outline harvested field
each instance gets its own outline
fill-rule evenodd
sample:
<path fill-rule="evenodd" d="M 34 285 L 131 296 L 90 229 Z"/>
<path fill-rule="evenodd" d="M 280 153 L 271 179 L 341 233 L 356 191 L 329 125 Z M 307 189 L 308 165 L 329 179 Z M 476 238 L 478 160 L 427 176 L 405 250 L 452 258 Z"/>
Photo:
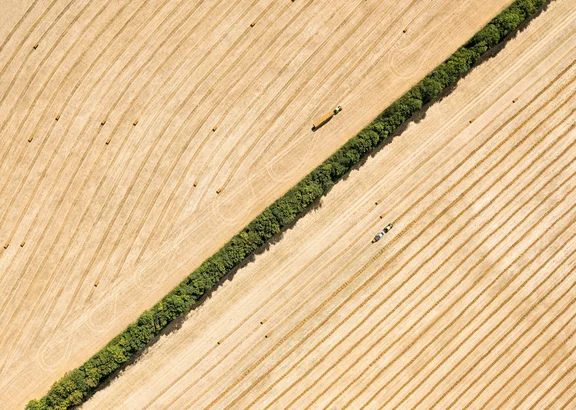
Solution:
<path fill-rule="evenodd" d="M 4 246 L 0 251 L 0 399 L 7 408 L 19 408 L 31 398 L 41 396 L 65 371 L 77 367 L 180 281 L 258 213 L 313 168 L 511 2 L 507 0 L 478 1 L 433 0 L 404 2 L 360 0 L 335 4 L 328 1 L 199 1 L 39 0 L 10 2 L 0 44 L 0 238 Z M 340 104 L 345 110 L 316 133 L 310 131 L 314 118 Z"/>
<path fill-rule="evenodd" d="M 406 132 L 333 189 L 320 208 L 303 218 L 275 245 L 219 288 L 201 308 L 191 313 L 180 330 L 159 340 L 140 360 L 82 407 L 86 409 L 117 408 L 152 409 L 211 408 L 440 408 L 570 409 L 575 407 L 576 357 L 574 350 L 576 283 L 575 269 L 576 171 L 576 6 L 572 1 L 556 1 L 500 53 L 472 72 L 447 99 L 431 108 L 422 122 L 410 125 Z M 380 242 L 371 245 L 372 236 L 390 221 L 396 225 Z"/>

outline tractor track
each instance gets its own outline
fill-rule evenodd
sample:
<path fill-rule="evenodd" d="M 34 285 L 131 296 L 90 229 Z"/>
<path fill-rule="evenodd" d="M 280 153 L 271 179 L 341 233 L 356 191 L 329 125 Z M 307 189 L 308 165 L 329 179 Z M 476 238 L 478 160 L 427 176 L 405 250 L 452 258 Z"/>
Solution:
<path fill-rule="evenodd" d="M 232 103 L 228 104 L 228 108 L 225 111 L 215 123 L 221 125 L 223 121 L 234 107 L 236 107 L 239 101 L 248 91 L 252 90 L 256 82 L 261 79 L 259 77 L 275 63 L 288 43 L 289 45 L 306 27 L 310 20 L 309 20 L 277 51 L 272 59 L 267 64 L 238 95 Z M 196 159 L 206 144 L 210 132 L 204 137 L 200 146 L 193 156 L 187 163 L 185 171 L 179 179 L 175 187 L 170 194 L 170 198 L 174 198 L 177 191 L 178 192 Z M 169 199 L 159 215 L 157 223 L 147 241 L 142 248 L 138 257 L 139 261 L 149 245 L 149 241 L 154 237 L 160 223 L 167 211 L 168 204 L 172 205 L 172 201 Z M 180 206 L 176 206 L 177 210 L 172 216 L 172 226 L 176 224 L 183 209 L 192 193 L 196 187 L 192 184 L 188 189 L 185 195 L 182 196 L 183 200 Z M 263 95 L 266 94 L 275 81 L 268 83 L 263 90 L 248 106 L 244 111 L 245 113 L 250 112 Z M 199 132 L 204 127 L 214 111 L 214 108 L 203 120 L 193 133 Z M 236 129 L 246 114 L 244 114 L 229 128 L 232 130 Z M 212 186 L 213 179 L 207 185 L 203 195 L 198 201 L 199 205 L 207 192 L 208 188 Z M 286 64 L 278 71 L 277 78 L 286 70 L 289 64 Z M 199 172 L 197 180 L 201 180 L 205 170 Z M 298 51 L 299 54 L 312 38 L 312 37 Z M 227 132 L 221 143 L 222 144 L 227 140 L 228 134 Z M 165 240 L 167 238 L 165 231 L 160 236 Z M 339 9 L 335 9 L 330 19 L 334 16 Z M 257 59 L 261 58 L 266 53 L 262 52 Z M 217 104 L 220 105 L 224 99 L 222 97 Z M 172 231 L 171 227 L 165 230 Z M 249 130 L 243 134 L 249 134 Z M 297 70 L 299 71 L 304 68 L 302 67 Z"/>
<path fill-rule="evenodd" d="M 51 310 L 54 306 L 58 298 L 55 298 L 52 303 L 52 308 L 51 306 L 50 310 L 44 315 L 47 316 L 50 314 Z M 88 206 L 85 211 L 83 216 L 86 216 L 90 209 Z M 102 207 L 100 211 L 99 215 L 102 216 L 102 212 L 104 211 L 104 207 Z M 64 193 L 61 197 L 60 203 L 62 203 L 65 194 Z M 80 225 L 79 223 L 75 229 L 75 232 L 78 232 L 78 229 Z M 53 241 L 53 245 L 51 246 L 56 246 L 57 241 Z M 64 225 L 62 225 L 60 232 L 61 234 L 64 227 Z M 65 312 L 60 322 L 61 323 L 66 314 Z M 45 229 L 46 229 L 52 224 L 47 224 Z M 183 19 L 181 24 L 183 24 L 186 20 L 187 19 Z M 64 254 L 61 259 L 64 259 L 66 256 L 66 254 Z M 70 250 L 70 248 L 68 245 L 65 249 Z M 52 278 L 54 278 L 54 274 L 57 273 L 54 271 L 53 275 L 52 273 Z M 80 256 L 83 252 L 79 253 L 81 254 L 77 254 L 77 256 Z M 89 179 L 89 178 L 85 180 L 85 184 Z M 198 8 L 195 8 L 191 11 L 194 11 Z M 37 334 L 34 340 L 38 337 L 38 334 Z M 214 7 L 216 7 L 218 3 L 213 6 Z M 174 31 L 176 30 L 172 30 L 172 33 L 176 32 Z M 62 288 L 61 287 L 60 292 L 64 289 Z M 72 182 L 72 180 L 70 180 L 70 185 Z M 100 187 L 103 185 L 101 184 L 98 186 Z M 101 150 L 101 154 L 100 157 L 103 153 Z M 84 219 L 83 217 L 81 221 L 85 220 Z M 147 61 L 151 61 L 151 57 L 150 59 Z M 84 155 L 86 155 L 87 151 L 86 151 Z M 97 218 L 98 221 L 101 218 Z M 89 271 L 86 271 L 86 275 L 88 272 Z M 103 183 L 103 180 L 100 181 Z M 37 270 L 40 271 L 40 268 Z M 156 48 L 159 49 L 160 47 Z M 77 194 L 80 195 L 80 194 L 81 193 Z M 75 263 L 71 264 L 74 265 L 74 264 Z M 94 169 L 93 167 L 92 170 Z M 187 17 L 189 17 L 188 15 Z M 166 61 L 165 59 L 164 61 Z M 76 172 L 78 172 L 77 170 Z M 68 186 L 70 186 L 69 184 Z M 91 201 L 90 203 L 92 203 Z M 89 234 L 88 236 L 90 236 Z M 31 317 L 30 315 L 29 317 Z M 191 13 L 190 14 L 191 16 Z M 112 194 L 112 191 L 111 192 Z M 77 197 L 78 199 L 78 196 Z M 81 282 L 80 283 L 81 285 Z"/>
<path fill-rule="evenodd" d="M 308 321 L 356 278 L 371 264 L 378 258 L 386 252 L 393 242 L 389 242 L 373 257 L 333 293 L 311 312 L 297 325 L 290 331 L 258 360 L 245 371 L 242 376 L 238 378 L 230 385 L 214 400 L 209 404 L 207 408 L 211 407 L 218 401 L 225 396 L 238 384 L 251 373 L 254 369 L 277 349 L 285 341 Z M 454 184 L 440 196 L 417 217 L 412 220 L 395 238 L 399 238 L 418 222 L 421 217 L 443 200 L 446 195 L 456 186 L 465 179 L 487 159 L 493 153 L 506 143 L 506 139 L 502 141 L 469 170 Z M 502 125 L 485 140 L 484 143 L 491 140 L 494 136 L 521 113 L 519 110 L 515 115 L 510 118 L 506 123 Z M 530 105 L 545 91 L 555 83 L 551 82 L 548 86 L 528 102 L 526 106 Z M 403 250 L 409 246 L 410 242 L 388 259 L 392 262 Z M 443 214 L 439 214 L 436 218 L 420 231 L 417 237 L 421 235 L 438 218 Z M 539 112 L 536 111 L 526 119 L 522 123 L 516 130 L 518 130 Z M 553 97 L 557 95 L 572 83 L 568 82 Z M 473 153 L 467 156 L 460 164 L 466 163 Z M 436 187 L 434 187 L 426 194 L 420 197 L 424 198 Z M 303 343 L 307 338 L 300 339 L 299 343 Z M 402 215 L 394 219 L 397 220 L 402 220 Z M 364 284 L 370 283 L 370 279 L 364 282 Z M 547 101 L 553 101 L 553 98 Z M 459 164 L 456 168 L 460 168 Z"/>
<path fill-rule="evenodd" d="M 170 385 L 166 387 L 156 396 L 157 398 L 167 391 L 187 373 L 197 366 L 201 358 L 193 364 L 179 377 Z M 253 317 L 265 305 L 274 299 L 280 291 L 279 290 L 273 294 L 261 305 L 250 314 L 249 318 Z M 341 253 L 346 253 L 354 246 L 364 239 L 364 235 L 357 236 Z M 414 172 L 421 168 L 438 154 L 443 147 L 441 147 L 431 153 L 426 160 L 418 166 Z M 401 199 L 396 201 L 396 205 L 391 208 L 394 208 L 412 194 L 416 188 L 413 188 L 405 193 Z M 293 281 L 309 268 L 313 261 L 310 261 L 290 280 Z M 221 358 L 214 366 L 204 372 L 204 376 L 215 368 L 217 366 L 228 356 L 229 352 Z M 240 326 L 240 324 L 225 335 L 221 340 L 223 344 Z M 436 169 L 442 169 L 450 159 L 448 157 L 436 166 Z M 314 278 L 308 278 L 300 287 L 300 289 L 305 289 Z M 336 239 L 325 248 L 321 255 L 330 249 L 340 239 Z M 339 253 L 321 269 L 325 269 L 335 261 L 340 255 Z M 363 219 L 374 211 L 369 210 L 361 217 Z M 241 341 L 229 351 L 234 351 L 243 342 Z M 498 99 L 502 97 L 508 90 L 503 90 L 499 96 Z M 404 183 L 407 177 L 405 177 L 403 181 L 397 184 L 400 186 Z M 294 297 L 301 292 L 299 290 L 294 292 Z M 176 396 L 172 403 L 176 401 L 180 396 Z M 550 49 L 550 53 L 555 52 L 556 49 Z M 210 352 L 210 353 L 216 350 L 215 346 Z M 478 135 L 484 130 L 481 130 L 476 134 Z M 199 376 L 198 380 L 202 379 L 203 376 Z M 494 84 L 494 88 L 497 88 L 497 84 Z M 458 133 L 464 129 L 460 128 Z M 417 206 L 414 203 L 411 207 Z M 361 207 L 361 203 L 356 206 Z M 413 208 L 409 208 L 407 212 L 411 210 Z M 521 79 L 519 78 L 515 84 Z M 442 181 L 449 177 L 447 176 Z M 372 224 L 376 225 L 378 222 Z M 194 386 L 191 384 L 190 388 Z M 434 171 L 430 174 L 433 175 Z M 257 326 L 253 329 L 256 330 Z M 458 119 L 454 119 L 456 122 Z"/>
<path fill-rule="evenodd" d="M 300 95 L 310 83 L 313 78 L 322 70 L 330 59 L 328 57 L 323 63 L 315 72 L 314 76 L 310 77 L 308 81 L 300 86 L 288 101 L 284 104 L 279 112 L 265 129 L 267 130 L 271 128 L 278 118 L 282 118 L 289 105 Z M 228 185 L 238 169 L 266 134 L 265 131 L 254 141 L 240 157 L 236 165 L 232 168 L 232 172 L 226 177 L 222 185 L 224 188 Z M 388 26 L 388 30 L 395 25 L 413 6 L 417 0 L 412 0 Z M 347 78 L 350 73 L 355 72 L 364 61 L 370 52 L 365 52 L 362 57 L 358 58 L 352 67 L 343 78 Z M 266 145 L 262 151 L 253 162 L 249 169 L 253 170 L 256 164 L 260 162 L 263 157 L 267 155 L 272 143 L 271 142 Z M 375 41 L 371 41 L 370 51 L 389 33 L 386 29 Z M 340 61 L 332 69 L 325 78 L 331 79 L 334 73 L 343 67 Z M 292 122 L 298 116 L 302 116 L 304 107 L 296 112 L 289 118 L 287 122 Z M 370 36 L 379 25 L 378 22 L 372 26 L 367 35 L 363 36 L 361 42 Z M 342 61 L 347 60 L 353 54 L 357 47 L 352 47 L 350 51 L 340 60 Z M 317 95 L 322 85 L 318 84 L 308 95 Z M 324 93 L 320 99 L 324 101 L 332 89 L 338 89 L 334 86 L 330 86 L 332 87 Z M 302 132 L 298 129 L 289 139 L 300 137 L 301 139 Z M 354 28 L 353 33 L 363 26 L 363 21 L 359 21 Z M 214 174 L 216 178 L 223 165 L 221 162 Z M 284 88 L 270 104 L 271 105 L 283 94 Z M 313 114 L 307 116 L 306 123 L 312 122 Z M 419 15 L 427 11 L 431 4 L 421 11 Z M 276 141 L 281 133 L 278 133 L 271 141 Z M 346 38 L 356 38 L 352 35 L 347 35 Z M 315 56 L 313 54 L 304 66 Z M 341 46 L 338 44 L 334 44 L 335 48 Z M 293 78 L 295 78 L 298 73 L 296 73 Z M 331 57 L 333 53 L 328 54 Z"/>
<path fill-rule="evenodd" d="M 47 231 L 47 230 L 52 224 L 54 218 L 58 215 L 55 211 L 55 213 L 53 213 L 50 222 L 46 225 L 41 237 L 42 239 Z M 64 195 L 62 195 L 57 203 L 62 204 L 63 203 Z M 27 262 L 26 267 L 32 260 L 33 254 L 29 256 L 28 263 Z M 65 189 L 65 193 L 67 191 L 70 186 L 71 182 L 72 184 L 73 179 L 71 179 L 68 185 L 68 188 Z M 53 250 L 56 245 L 57 241 L 53 241 L 52 246 Z M 59 173 L 63 172 L 64 168 L 65 167 L 61 167 Z M 40 267 L 44 265 L 42 264 L 38 267 L 37 272 L 39 272 L 40 271 Z M 57 151 L 54 151 L 52 155 L 52 159 L 54 156 Z M 46 255 L 46 259 L 48 256 L 51 252 L 48 252 Z M 84 156 L 87 155 L 85 151 Z M 47 196 L 51 198 L 52 195 Z M 42 173 L 45 174 L 46 170 Z M 10 300 L 8 300 L 4 303 L 6 303 Z M 39 213 L 37 213 L 38 217 Z M 0 342 L 1 344 L 1 340 L 0 338 Z M 60 234 L 62 231 L 61 229 Z M 27 270 L 26 268 L 25 271 Z"/>
<path fill-rule="evenodd" d="M 323 360 L 334 350 L 359 328 L 371 315 L 374 312 L 387 301 L 392 296 L 393 292 L 371 310 L 371 313 L 367 315 L 364 319 L 357 321 L 352 330 L 351 330 L 334 345 L 329 351 L 316 361 L 314 367 L 309 367 L 307 371 L 302 375 L 285 390 L 280 395 L 276 396 L 275 401 L 281 398 L 287 391 L 298 383 L 318 365 Z M 470 219 L 471 221 L 477 218 L 480 214 L 482 212 L 494 203 L 501 193 L 505 191 L 524 174 L 520 173 L 508 184 L 503 189 L 499 191 L 498 196 L 496 196 L 488 202 L 488 204 L 483 207 L 481 211 L 476 212 Z M 445 241 L 441 248 L 434 253 L 436 254 L 451 242 L 452 238 L 460 234 L 464 230 L 466 226 L 464 226 L 449 237 L 449 239 Z M 413 291 L 402 300 L 405 300 L 425 284 L 425 282 L 431 278 L 438 270 L 439 268 L 434 270 L 432 274 Z M 336 363 L 314 380 L 314 385 L 320 381 L 323 377 L 326 374 L 338 364 Z M 461 245 L 443 262 L 441 266 L 459 252 L 464 245 Z M 314 348 L 309 351 L 313 351 L 318 346 L 330 337 L 333 332 L 331 332 L 324 337 L 323 337 L 321 341 L 316 344 Z M 377 288 L 377 290 L 372 293 L 370 297 L 366 298 L 366 301 L 370 300 L 374 295 L 383 288 L 385 283 Z M 462 210 L 457 216 L 457 218 L 470 209 L 472 203 Z M 511 200 L 499 209 L 496 215 L 505 209 L 513 201 Z M 279 382 L 290 373 L 286 371 L 283 376 L 276 380 L 275 383 Z M 300 397 L 313 387 L 313 385 L 307 388 L 299 397 Z M 479 197 L 483 196 L 490 189 L 488 188 L 481 193 Z M 349 317 L 362 307 L 359 305 Z M 297 363 L 299 363 L 305 359 L 307 355 L 301 358 Z M 433 258 L 429 258 L 419 266 L 421 266 Z M 408 262 L 401 267 L 398 271 L 407 266 Z M 263 396 L 266 393 L 262 393 L 257 399 Z M 383 323 L 385 319 L 383 319 L 378 323 Z M 477 230 L 473 235 L 479 234 Z M 345 322 L 341 322 L 338 327 L 342 325 Z M 472 254 L 470 252 L 467 258 Z M 392 276 L 396 276 L 395 272 Z M 432 242 L 430 241 L 425 246 Z M 422 301 L 426 299 L 425 296 Z M 518 160 L 515 165 L 520 161 Z M 272 385 L 268 388 L 271 389 Z M 269 406 L 273 404 L 273 401 Z"/>
<path fill-rule="evenodd" d="M 446 174 L 445 178 L 439 181 L 420 198 L 424 198 L 428 195 L 439 186 L 451 175 L 451 173 L 447 175 Z M 486 142 L 490 140 L 491 137 L 484 141 L 484 144 L 469 154 L 466 160 L 460 162 L 457 166 L 453 168 L 453 171 L 461 167 L 462 164 L 479 150 Z M 533 102 L 553 84 L 549 84 L 534 97 L 531 101 L 526 104 L 526 106 L 530 105 Z M 395 219 L 400 219 L 410 211 L 412 207 L 416 206 L 421 200 L 414 202 L 411 208 L 406 209 L 404 213 Z M 564 69 L 556 78 L 557 79 L 568 71 L 572 66 L 572 65 Z M 506 124 L 500 126 L 496 132 L 491 135 L 494 136 L 498 132 L 503 129 Z M 521 111 L 519 111 L 509 120 L 511 121 L 519 115 Z M 479 135 L 483 130 L 482 128 L 477 134 Z M 353 247 L 350 244 L 346 249 Z M 350 263 L 354 262 L 356 259 L 355 257 Z M 342 251 L 346 253 L 346 250 Z M 357 239 L 360 240 L 361 237 Z M 357 254 L 360 255 L 361 253 Z"/>
<path fill-rule="evenodd" d="M 216 109 L 228 94 L 224 93 L 218 102 L 214 104 L 209 112 L 204 118 L 196 129 L 191 132 L 192 137 L 188 141 L 180 150 L 179 154 L 171 164 L 168 171 L 165 174 L 164 179 L 156 193 L 152 196 L 150 204 L 146 208 L 144 215 L 139 225 L 135 230 L 133 237 L 127 242 L 132 243 L 137 239 L 155 204 L 163 189 L 193 138 L 206 123 Z M 225 53 L 221 59 L 212 67 L 193 90 L 186 98 L 174 115 L 175 117 L 189 100 L 194 96 L 196 91 L 222 63 L 225 59 L 228 53 Z M 174 138 L 181 133 L 182 129 L 193 116 L 196 112 L 196 108 L 202 105 L 211 95 L 211 92 L 205 94 L 193 110 L 188 115 L 179 128 L 174 134 Z M 234 61 L 216 82 L 219 83 L 236 68 L 240 60 L 245 56 L 240 56 Z M 262 55 L 271 49 L 270 48 L 288 26 L 286 24 L 281 31 L 271 40 L 266 48 L 262 51 Z M 196 150 L 192 158 L 187 165 L 191 166 L 207 141 L 205 137 L 200 145 Z M 153 179 L 149 179 L 142 191 L 133 209 L 137 208 Z M 246 29 L 243 33 L 230 48 L 230 50 L 234 49 L 237 44 L 249 35 L 250 30 Z M 119 271 L 123 267 L 129 252 L 131 252 L 129 247 L 121 259 Z M 152 173 L 152 176 L 156 175 L 161 163 L 158 161 Z M 240 81 L 251 70 L 247 69 L 240 75 Z M 304 8 L 297 13 L 292 19 L 295 20 L 306 9 Z M 131 212 L 124 227 L 128 225 L 133 216 Z M 280 11 L 280 15 L 284 14 L 288 9 L 287 5 Z M 140 258 L 145 249 L 143 248 L 136 259 Z M 124 232 L 124 229 L 116 240 L 120 241 L 121 237 Z M 153 231 L 148 237 L 150 240 L 154 235 Z M 265 10 L 261 15 L 267 14 L 268 10 Z M 302 32 L 305 26 L 303 26 L 298 33 Z M 160 135 L 163 135 L 166 130 L 165 128 Z M 181 181 L 185 174 L 178 180 Z M 270 63 L 265 67 L 270 67 Z"/>
<path fill-rule="evenodd" d="M 392 311 L 392 313 L 406 300 L 407 300 L 434 275 L 435 275 L 440 267 L 436 269 L 422 282 L 412 291 L 408 294 L 402 300 Z M 414 271 L 414 273 L 405 279 L 403 283 L 399 286 L 373 309 L 377 309 L 385 303 L 412 278 L 412 277 L 419 269 L 419 268 Z M 313 387 L 316 383 L 320 381 L 324 375 L 338 365 L 339 361 L 336 361 L 321 375 L 315 379 L 314 385 L 308 387 L 302 394 L 295 398 L 291 404 Z M 435 251 L 434 255 L 450 243 L 450 241 L 464 229 L 464 227 L 450 236 L 439 249 Z M 402 270 L 418 255 L 416 254 L 406 262 L 393 274 L 389 280 L 397 275 Z M 460 218 L 462 214 L 469 210 L 473 202 L 472 202 L 461 211 L 452 219 L 451 223 Z M 473 215 L 470 220 L 477 218 L 479 214 L 489 206 L 494 203 L 496 197 L 492 200 L 478 212 Z M 331 350 L 336 349 L 338 345 L 354 332 L 350 330 Z M 441 266 L 453 257 L 460 249 L 461 247 L 455 250 L 440 266 Z M 374 295 L 383 288 L 388 282 L 388 280 L 376 289 L 371 295 Z M 429 244 L 433 242 L 434 238 L 433 238 L 420 248 L 422 249 L 426 248 Z M 326 339 L 332 335 L 330 334 L 345 322 L 341 322 L 331 333 L 326 336 Z M 363 306 L 359 306 L 349 315 L 351 316 Z M 387 316 L 379 321 L 379 325 L 386 320 Z M 360 326 L 363 322 L 359 322 L 354 328 L 355 329 Z M 423 264 L 427 263 L 433 257 L 429 257 Z M 411 310 L 417 309 L 418 304 L 416 304 Z M 488 189 L 478 196 L 480 197 L 488 191 Z M 364 303 L 371 299 L 371 297 L 366 298 Z M 422 297 L 421 301 L 426 300 L 426 297 Z M 507 205 L 500 209 L 498 213 L 506 207 Z M 348 354 L 345 354 L 340 358 L 342 359 Z M 323 359 L 321 359 L 315 363 L 317 364 Z M 525 157 L 524 155 L 517 163 Z M 497 214 L 496 214 L 490 218 L 494 218 Z M 473 253 L 472 251 L 466 259 Z M 492 171 L 491 170 L 486 172 L 486 174 Z M 501 177 L 507 174 L 505 172 Z M 435 288 L 430 292 L 437 290 Z M 350 348 L 349 353 L 350 351 L 354 348 Z M 472 183 L 471 187 L 475 185 Z M 370 315 L 365 318 L 368 319 Z M 530 152 L 529 150 L 526 154 Z M 409 311 L 406 315 L 410 313 Z M 368 333 L 365 337 L 369 335 Z"/>

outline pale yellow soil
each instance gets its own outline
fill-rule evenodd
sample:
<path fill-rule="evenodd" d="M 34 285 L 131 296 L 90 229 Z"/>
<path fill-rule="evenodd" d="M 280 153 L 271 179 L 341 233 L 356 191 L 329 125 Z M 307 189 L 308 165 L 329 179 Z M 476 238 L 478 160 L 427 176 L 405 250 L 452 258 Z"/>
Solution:
<path fill-rule="evenodd" d="M 505 7 L 511 0 L 472 0 L 372 1 L 284 0 L 200 1 L 41 0 L 10 5 L 0 58 L 0 245 L 0 293 L 0 400 L 6 408 L 20 408 L 31 398 L 40 396 L 65 372 L 81 364 L 166 293 L 271 202 L 287 190 Z M 313 120 L 339 104 L 345 109 L 315 134 L 310 131 Z"/>
<path fill-rule="evenodd" d="M 8 42 L 12 39 L 13 34 L 18 30 L 20 21 L 24 21 L 32 9 L 34 5 L 38 0 L 3 0 L 0 3 L 0 12 L 2 16 L 2 24 L 0 24 L 0 49 L 3 49 Z"/>
<path fill-rule="evenodd" d="M 473 71 L 448 98 L 430 109 L 425 119 L 408 130 L 333 189 L 318 209 L 305 217 L 276 244 L 220 287 L 200 309 L 191 313 L 180 330 L 159 340 L 139 361 L 84 405 L 83 409 L 191 409 L 264 408 L 511 409 L 575 409 L 576 373 L 576 275 L 576 121 L 576 3 L 558 0 L 498 55 Z M 376 244 L 370 244 L 373 235 L 391 221 L 395 228 Z"/>

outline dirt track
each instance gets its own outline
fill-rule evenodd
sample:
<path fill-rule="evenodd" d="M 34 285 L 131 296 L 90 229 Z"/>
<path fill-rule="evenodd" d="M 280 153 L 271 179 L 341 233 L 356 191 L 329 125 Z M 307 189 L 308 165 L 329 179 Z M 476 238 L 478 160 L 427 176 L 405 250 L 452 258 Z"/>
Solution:
<path fill-rule="evenodd" d="M 330 2 L 326 0 L 211 2 L 200 1 L 34 0 L 8 9 L 13 26 L 0 43 L 0 244 L 0 271 L 0 399 L 12 409 L 23 405 L 29 398 L 41 396 L 64 372 L 79 365 L 161 297 L 250 220 L 356 132 L 510 2 L 434 0 L 405 2 L 377 1 Z M 341 103 L 345 110 L 317 133 L 309 131 L 314 118 Z"/>
<path fill-rule="evenodd" d="M 576 357 L 574 350 L 576 283 L 576 240 L 574 231 L 576 216 L 576 83 L 576 8 L 571 1 L 557 1 L 498 55 L 474 71 L 453 94 L 430 110 L 425 119 L 408 130 L 331 192 L 320 209 L 305 217 L 277 244 L 225 284 L 173 334 L 164 338 L 106 389 L 98 393 L 83 408 L 179 409 L 184 408 L 365 408 L 571 408 L 575 407 Z M 374 234 L 391 220 L 396 227 L 375 245 L 369 243 Z"/>

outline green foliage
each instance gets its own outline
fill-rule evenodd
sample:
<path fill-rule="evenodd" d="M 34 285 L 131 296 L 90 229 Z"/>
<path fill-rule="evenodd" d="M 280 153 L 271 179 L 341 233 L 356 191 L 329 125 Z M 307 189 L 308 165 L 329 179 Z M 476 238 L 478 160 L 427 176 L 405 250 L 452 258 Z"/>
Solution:
<path fill-rule="evenodd" d="M 421 94 L 423 103 L 426 104 L 434 100 L 439 97 L 441 93 L 443 88 L 440 82 L 435 80 L 429 76 L 426 76 L 417 86 L 420 90 Z"/>
<path fill-rule="evenodd" d="M 489 48 L 498 44 L 527 18 L 535 14 L 543 4 L 544 0 L 518 0 L 496 17 L 444 62 L 384 111 L 380 116 L 265 210 L 215 254 L 204 262 L 179 285 L 153 307 L 142 314 L 139 319 L 80 367 L 68 373 L 54 385 L 43 399 L 30 401 L 26 408 L 30 410 L 63 410 L 82 403 L 106 379 L 141 350 L 172 321 L 189 310 L 207 292 L 214 288 L 221 279 L 257 249 L 266 243 L 283 228 L 294 222 L 311 204 L 329 191 L 334 184 L 362 160 L 367 155 L 426 104 L 436 100 L 446 88 L 455 84 L 481 57 Z"/>
<path fill-rule="evenodd" d="M 498 44 L 501 37 L 500 32 L 495 24 L 491 23 L 482 30 L 475 35 L 466 45 L 466 47 L 472 47 L 478 44 L 483 44 L 489 48 L 494 46 Z"/>
<path fill-rule="evenodd" d="M 36 400 L 32 400 L 27 404 L 26 409 L 29 410 L 37 410 L 46 409 L 47 407 L 45 401 L 45 399 L 40 400 L 42 401 Z"/>

